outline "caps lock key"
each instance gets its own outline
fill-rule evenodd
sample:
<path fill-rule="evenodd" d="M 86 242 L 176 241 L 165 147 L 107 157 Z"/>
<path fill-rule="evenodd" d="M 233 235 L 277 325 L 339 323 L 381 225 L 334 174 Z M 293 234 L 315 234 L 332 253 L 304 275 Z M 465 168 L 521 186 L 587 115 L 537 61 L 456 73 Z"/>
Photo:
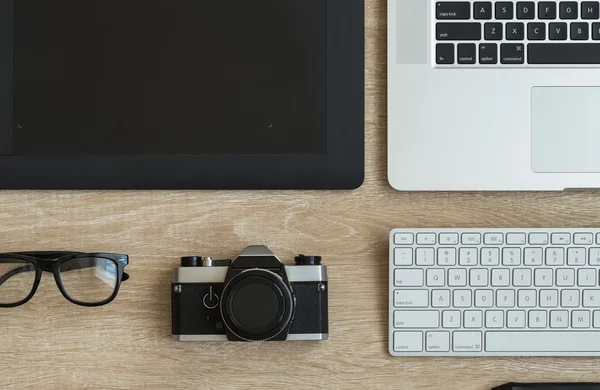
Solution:
<path fill-rule="evenodd" d="M 438 20 L 449 19 L 462 20 L 466 20 L 470 19 L 470 14 L 471 2 L 436 2 L 436 17 Z"/>

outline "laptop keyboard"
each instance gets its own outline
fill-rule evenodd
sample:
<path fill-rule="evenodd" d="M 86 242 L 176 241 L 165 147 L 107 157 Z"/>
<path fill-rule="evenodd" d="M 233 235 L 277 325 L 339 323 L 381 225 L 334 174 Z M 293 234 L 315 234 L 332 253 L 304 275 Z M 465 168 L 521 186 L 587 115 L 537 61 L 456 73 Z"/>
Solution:
<path fill-rule="evenodd" d="M 527 65 L 540 66 L 552 66 L 595 65 L 600 63 L 600 2 L 596 1 L 473 1 L 438 1 L 433 4 L 434 16 L 435 62 L 437 66 L 467 67 L 476 65 L 485 66 Z"/>

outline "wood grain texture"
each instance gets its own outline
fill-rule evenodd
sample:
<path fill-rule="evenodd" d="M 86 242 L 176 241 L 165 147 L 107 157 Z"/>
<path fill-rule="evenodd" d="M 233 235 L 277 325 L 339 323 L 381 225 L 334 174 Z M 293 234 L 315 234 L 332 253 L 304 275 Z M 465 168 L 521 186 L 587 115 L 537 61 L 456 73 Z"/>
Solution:
<path fill-rule="evenodd" d="M 355 191 L 230 192 L 218 191 L 120 192 L 23 191 L 0 193 L 0 251 L 55 249 L 129 253 L 131 279 L 124 283 L 116 301 L 99 309 L 74 306 L 63 298 L 49 275 L 45 275 L 34 299 L 20 308 L 0 310 L 0 387 L 19 389 L 172 388 L 325 388 L 486 389 L 510 380 L 532 381 L 551 380 L 600 380 L 596 358 L 391 358 L 387 352 L 387 234 L 392 227 L 600 227 L 600 197 L 597 192 L 567 193 L 400 193 L 390 189 L 386 177 L 386 1 L 367 0 L 366 85 L 366 180 L 363 187 Z M 170 272 L 182 255 L 197 254 L 233 257 L 248 244 L 266 244 L 288 262 L 298 252 L 323 255 L 330 276 L 330 340 L 325 342 L 261 343 L 177 343 L 170 338 Z"/>

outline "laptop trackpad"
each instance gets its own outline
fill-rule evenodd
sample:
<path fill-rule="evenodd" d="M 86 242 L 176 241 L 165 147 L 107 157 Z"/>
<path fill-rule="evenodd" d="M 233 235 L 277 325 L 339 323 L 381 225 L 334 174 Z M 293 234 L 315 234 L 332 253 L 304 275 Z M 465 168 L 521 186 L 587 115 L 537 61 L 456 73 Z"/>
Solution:
<path fill-rule="evenodd" d="M 600 105 L 600 87 L 533 87 L 531 93 L 532 103 L 531 107 L 532 113 L 532 172 L 547 173 L 583 173 L 600 172 L 600 117 L 597 110 Z"/>

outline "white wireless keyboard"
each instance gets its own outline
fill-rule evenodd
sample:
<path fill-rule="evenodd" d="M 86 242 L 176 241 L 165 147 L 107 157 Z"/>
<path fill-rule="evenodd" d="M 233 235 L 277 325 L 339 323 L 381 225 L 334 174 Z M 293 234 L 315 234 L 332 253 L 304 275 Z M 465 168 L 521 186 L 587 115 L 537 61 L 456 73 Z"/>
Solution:
<path fill-rule="evenodd" d="M 389 241 L 389 352 L 395 356 L 600 356 L 600 229 L 393 229 Z"/>

